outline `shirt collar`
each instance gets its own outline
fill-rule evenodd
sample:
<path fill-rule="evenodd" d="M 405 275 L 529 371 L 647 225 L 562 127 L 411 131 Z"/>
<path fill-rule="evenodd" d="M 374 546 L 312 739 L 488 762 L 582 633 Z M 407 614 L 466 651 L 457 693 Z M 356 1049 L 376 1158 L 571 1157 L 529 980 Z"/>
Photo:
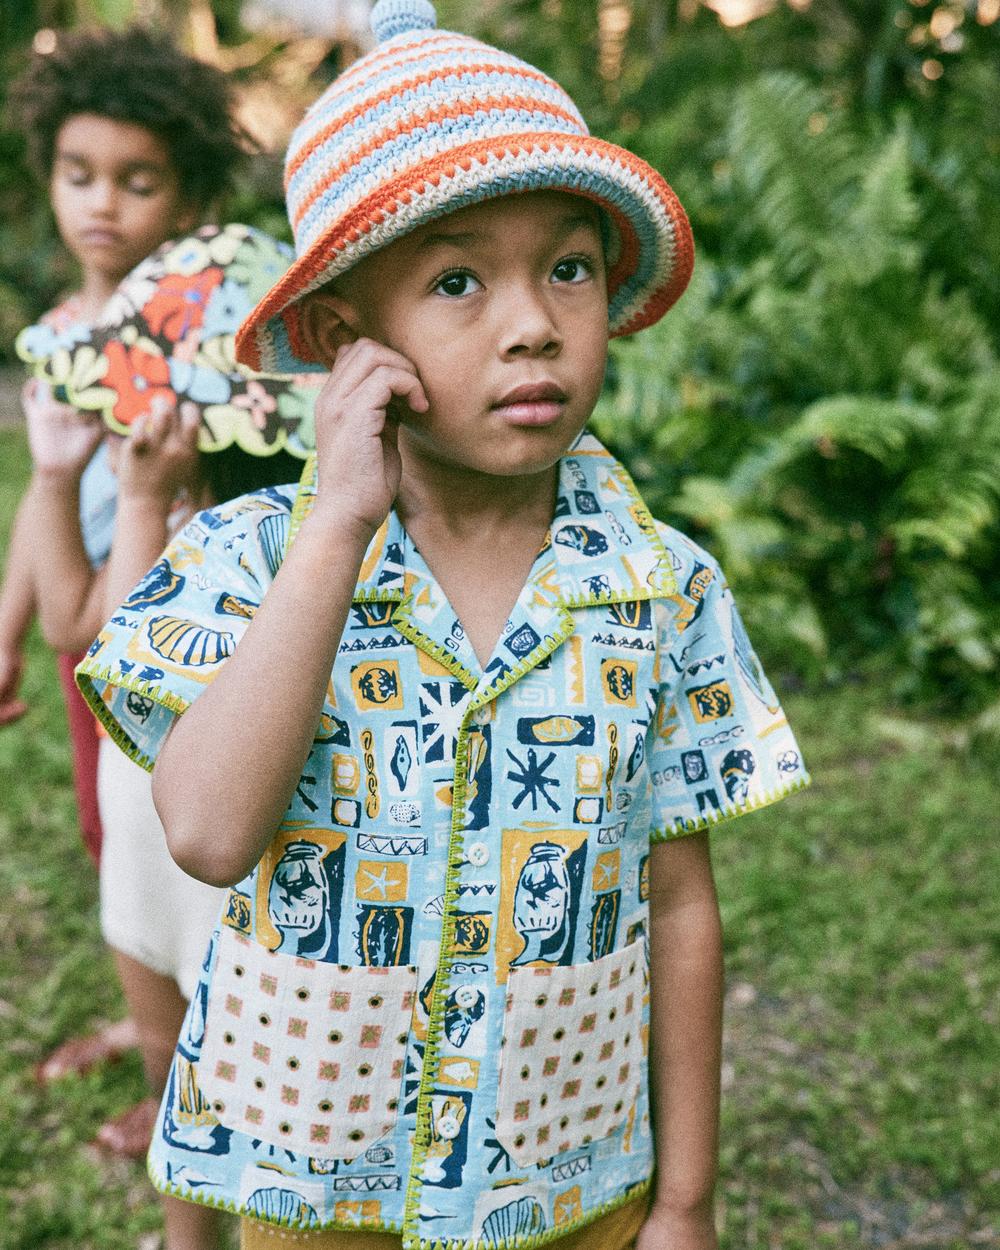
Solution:
<path fill-rule="evenodd" d="M 584 432 L 560 461 L 556 506 L 551 528 L 519 601 L 531 613 L 665 597 L 676 592 L 676 582 L 669 557 L 656 530 L 655 523 L 627 471 L 594 436 Z M 394 509 L 373 537 L 361 567 L 353 602 L 400 601 L 414 597 L 419 610 L 421 595 L 428 612 L 436 613 L 444 598 L 410 541 Z M 289 543 L 312 507 L 316 491 L 316 459 L 311 455 L 305 465 L 292 513 Z"/>

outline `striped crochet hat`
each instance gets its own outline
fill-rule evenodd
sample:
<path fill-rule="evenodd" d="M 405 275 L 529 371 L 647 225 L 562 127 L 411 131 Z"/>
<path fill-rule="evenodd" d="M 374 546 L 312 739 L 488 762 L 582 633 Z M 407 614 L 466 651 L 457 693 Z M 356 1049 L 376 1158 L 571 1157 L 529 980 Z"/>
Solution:
<path fill-rule="evenodd" d="M 693 266 L 693 244 L 686 214 L 668 184 L 652 167 L 625 149 L 591 136 L 573 101 L 557 83 L 527 63 L 470 37 L 436 29 L 436 13 L 428 0 L 379 0 L 370 16 L 378 46 L 350 66 L 311 107 L 289 142 L 285 173 L 287 204 L 295 238 L 297 259 L 244 322 L 237 338 L 237 357 L 252 369 L 278 372 L 325 368 L 311 357 L 298 329 L 301 299 L 370 254 L 428 222 L 467 206 L 522 191 L 559 190 L 585 196 L 603 208 L 609 227 L 608 278 L 611 335 L 628 335 L 657 321 L 683 293 Z"/>

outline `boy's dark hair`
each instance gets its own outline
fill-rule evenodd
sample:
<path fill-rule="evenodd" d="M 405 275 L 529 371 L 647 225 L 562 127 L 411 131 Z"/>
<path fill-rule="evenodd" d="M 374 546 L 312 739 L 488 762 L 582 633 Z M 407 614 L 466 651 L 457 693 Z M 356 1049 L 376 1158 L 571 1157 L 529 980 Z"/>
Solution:
<path fill-rule="evenodd" d="M 266 456 L 255 456 L 243 451 L 238 445 L 234 444 L 222 451 L 201 453 L 201 471 L 207 480 L 214 499 L 221 504 L 239 496 L 271 486 L 296 485 L 302 475 L 303 461 L 282 450 Z"/>
<path fill-rule="evenodd" d="M 28 67 L 12 85 L 9 96 L 15 121 L 26 137 L 30 166 L 43 183 L 50 177 L 59 127 L 71 117 L 86 112 L 147 128 L 165 144 L 185 198 L 203 208 L 230 187 L 235 172 L 249 149 L 247 136 L 232 115 L 232 98 L 225 75 L 218 69 L 181 53 L 167 38 L 137 25 L 121 32 L 102 29 L 60 34 L 52 53 L 34 53 Z"/>

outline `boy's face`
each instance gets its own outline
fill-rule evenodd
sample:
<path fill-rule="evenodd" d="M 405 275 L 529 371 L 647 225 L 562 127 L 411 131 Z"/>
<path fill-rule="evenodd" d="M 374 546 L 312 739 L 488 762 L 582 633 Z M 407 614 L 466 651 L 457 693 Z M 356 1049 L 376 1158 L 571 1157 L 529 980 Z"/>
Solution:
<path fill-rule="evenodd" d="M 418 230 L 363 261 L 336 284 L 333 302 L 354 333 L 377 339 L 412 360 L 431 405 L 425 414 L 401 413 L 401 437 L 412 454 L 490 475 L 513 476 L 540 472 L 554 464 L 581 431 L 592 412 L 602 386 L 608 344 L 608 311 L 603 250 L 597 209 L 582 198 L 556 191 L 510 196 L 463 209 Z"/>
<path fill-rule="evenodd" d="M 61 238 L 83 268 L 116 282 L 165 240 L 194 226 L 197 214 L 195 207 L 184 200 L 164 143 L 145 127 L 83 112 L 68 119 L 57 133 L 50 187 L 51 200 Z"/>

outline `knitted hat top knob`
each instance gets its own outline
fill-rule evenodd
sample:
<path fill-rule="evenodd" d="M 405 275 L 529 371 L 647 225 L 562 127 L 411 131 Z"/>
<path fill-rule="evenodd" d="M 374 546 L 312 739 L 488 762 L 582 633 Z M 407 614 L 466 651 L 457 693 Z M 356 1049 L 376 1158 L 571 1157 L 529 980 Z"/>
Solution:
<path fill-rule="evenodd" d="M 378 0 L 371 13 L 370 23 L 377 40 L 381 43 L 401 34 L 433 29 L 437 26 L 437 18 L 434 6 L 427 0 Z"/>

